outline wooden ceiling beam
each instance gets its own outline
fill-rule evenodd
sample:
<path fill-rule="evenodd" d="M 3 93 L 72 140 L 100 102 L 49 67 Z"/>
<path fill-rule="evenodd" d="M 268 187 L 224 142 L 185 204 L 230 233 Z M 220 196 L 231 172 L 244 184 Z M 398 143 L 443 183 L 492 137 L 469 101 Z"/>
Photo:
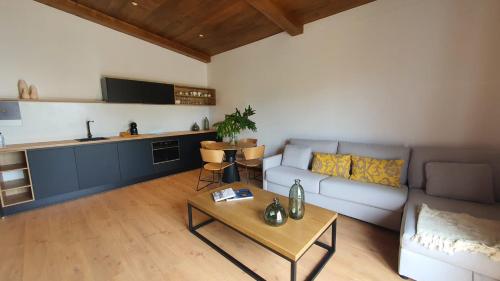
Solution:
<path fill-rule="evenodd" d="M 284 11 L 270 0 L 245 0 L 249 4 L 286 32 L 293 36 L 298 35 L 303 33 L 303 25 L 298 23 L 294 20 Z"/>
<path fill-rule="evenodd" d="M 178 42 L 174 41 L 140 28 L 136 26 L 83 5 L 71 0 L 35 0 L 35 1 L 69 13 L 115 30 L 132 36 L 170 50 L 187 56 L 206 63 L 210 62 L 210 55 L 200 51 L 191 48 Z"/>

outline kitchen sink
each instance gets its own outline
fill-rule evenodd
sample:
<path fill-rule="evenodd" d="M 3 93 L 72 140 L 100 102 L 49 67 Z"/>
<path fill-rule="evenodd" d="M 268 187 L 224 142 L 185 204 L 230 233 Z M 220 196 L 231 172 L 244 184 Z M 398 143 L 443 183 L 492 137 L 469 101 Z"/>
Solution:
<path fill-rule="evenodd" d="M 93 137 L 91 138 L 86 138 L 76 139 L 76 141 L 81 142 L 87 142 L 94 141 L 105 140 L 109 138 L 103 137 Z"/>

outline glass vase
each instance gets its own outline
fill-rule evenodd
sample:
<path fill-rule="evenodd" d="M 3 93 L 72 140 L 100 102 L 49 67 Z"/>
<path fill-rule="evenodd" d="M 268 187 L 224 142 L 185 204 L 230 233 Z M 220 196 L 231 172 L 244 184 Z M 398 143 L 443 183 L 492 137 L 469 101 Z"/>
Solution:
<path fill-rule="evenodd" d="M 304 215 L 305 211 L 305 197 L 304 190 L 300 183 L 300 179 L 296 179 L 290 190 L 289 197 L 289 214 L 290 218 L 298 220 L 302 219 Z"/>
<path fill-rule="evenodd" d="M 274 198 L 272 203 L 266 208 L 264 215 L 264 219 L 267 224 L 273 226 L 279 226 L 284 224 L 287 220 L 287 214 L 285 210 L 281 205 L 278 198 Z"/>

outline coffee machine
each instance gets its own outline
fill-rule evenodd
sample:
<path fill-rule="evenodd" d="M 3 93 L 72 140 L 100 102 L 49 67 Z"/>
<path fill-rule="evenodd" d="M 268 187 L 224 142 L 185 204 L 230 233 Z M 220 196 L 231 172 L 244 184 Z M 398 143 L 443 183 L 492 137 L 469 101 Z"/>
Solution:
<path fill-rule="evenodd" d="M 133 122 L 132 122 L 129 124 L 130 128 L 129 130 L 131 135 L 138 135 L 137 123 Z"/>

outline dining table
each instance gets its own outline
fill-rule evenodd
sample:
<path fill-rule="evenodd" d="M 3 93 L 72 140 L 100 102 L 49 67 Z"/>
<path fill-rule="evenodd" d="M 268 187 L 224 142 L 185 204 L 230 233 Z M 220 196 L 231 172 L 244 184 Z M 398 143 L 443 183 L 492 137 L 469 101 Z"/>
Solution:
<path fill-rule="evenodd" d="M 215 150 L 223 150 L 225 153 L 226 162 L 230 163 L 232 165 L 224 169 L 222 181 L 225 183 L 231 183 L 236 181 L 240 181 L 240 177 L 238 169 L 236 163 L 236 156 L 238 151 L 246 148 L 255 147 L 256 144 L 245 142 L 237 143 L 233 144 L 225 142 L 215 142 L 213 143 L 206 144 L 206 149 Z"/>

